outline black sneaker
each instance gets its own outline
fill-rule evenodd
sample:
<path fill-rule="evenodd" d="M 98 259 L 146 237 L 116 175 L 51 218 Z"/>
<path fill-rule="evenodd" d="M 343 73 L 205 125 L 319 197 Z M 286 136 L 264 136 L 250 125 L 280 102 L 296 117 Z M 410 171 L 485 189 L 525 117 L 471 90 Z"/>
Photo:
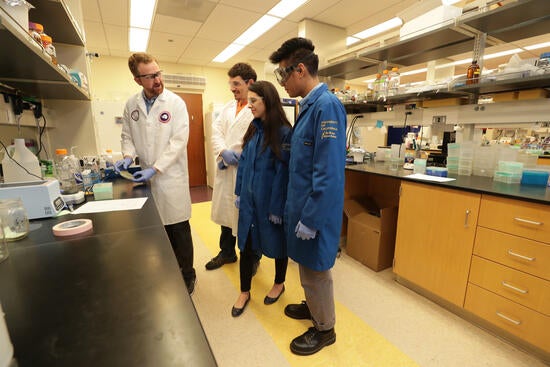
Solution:
<path fill-rule="evenodd" d="M 295 354 L 300 355 L 310 355 L 315 353 L 319 351 L 324 347 L 333 344 L 336 340 L 336 336 L 334 328 L 326 331 L 319 331 L 314 327 L 310 327 L 305 333 L 297 337 L 291 342 L 290 347 L 291 351 Z"/>
<path fill-rule="evenodd" d="M 218 255 L 210 260 L 205 266 L 206 270 L 214 270 L 219 268 L 225 264 L 229 263 L 233 263 L 237 261 L 237 257 L 235 254 L 233 257 L 225 258 L 227 257 L 222 257 L 220 253 Z"/>
<path fill-rule="evenodd" d="M 306 301 L 302 301 L 301 304 L 289 304 L 285 307 L 284 312 L 288 317 L 295 319 L 312 319 L 312 317 L 309 309 L 306 303 Z"/>
<path fill-rule="evenodd" d="M 188 279 L 184 279 L 189 295 L 191 295 L 194 293 L 195 287 L 197 280 L 196 281 L 196 276 L 194 276 Z"/>

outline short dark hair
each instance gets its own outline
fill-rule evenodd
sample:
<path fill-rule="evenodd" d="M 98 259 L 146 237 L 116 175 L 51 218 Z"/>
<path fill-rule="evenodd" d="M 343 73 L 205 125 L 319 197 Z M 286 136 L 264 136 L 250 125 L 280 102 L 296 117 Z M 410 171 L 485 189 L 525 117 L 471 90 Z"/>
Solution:
<path fill-rule="evenodd" d="M 319 60 L 318 56 L 314 52 L 315 47 L 310 39 L 299 37 L 295 37 L 284 42 L 277 51 L 273 52 L 269 58 L 273 64 L 278 64 L 283 60 L 287 60 L 291 66 L 302 62 L 306 67 L 310 75 L 315 76 L 317 75 Z"/>
<path fill-rule="evenodd" d="M 138 72 L 138 65 L 142 63 L 144 64 L 148 64 L 152 62 L 157 62 L 157 61 L 154 56 L 151 55 L 143 52 L 137 52 L 139 53 L 134 53 L 129 57 L 128 61 L 128 65 L 130 70 L 134 77 L 137 77 L 139 73 Z"/>
<path fill-rule="evenodd" d="M 257 79 L 257 75 L 255 71 L 250 64 L 246 63 L 236 63 L 228 72 L 228 76 L 232 78 L 234 78 L 239 76 L 245 81 L 251 80 L 256 81 Z"/>

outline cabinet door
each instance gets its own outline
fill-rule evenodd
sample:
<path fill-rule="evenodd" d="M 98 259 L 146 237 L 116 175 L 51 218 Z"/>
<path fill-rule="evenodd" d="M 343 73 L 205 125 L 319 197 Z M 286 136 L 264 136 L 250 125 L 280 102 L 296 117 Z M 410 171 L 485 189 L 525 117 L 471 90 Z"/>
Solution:
<path fill-rule="evenodd" d="M 473 247 L 481 195 L 462 191 L 441 188 L 431 185 L 407 182 L 403 182 L 401 187 L 394 267 L 394 272 L 401 277 L 458 306 L 463 307 Z"/>

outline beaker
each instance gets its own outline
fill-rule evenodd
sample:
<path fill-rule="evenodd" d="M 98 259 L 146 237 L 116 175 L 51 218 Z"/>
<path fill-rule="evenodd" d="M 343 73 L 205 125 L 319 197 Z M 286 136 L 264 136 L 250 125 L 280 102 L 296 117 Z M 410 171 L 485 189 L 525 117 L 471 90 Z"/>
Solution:
<path fill-rule="evenodd" d="M 26 210 L 20 198 L 12 199 L 0 200 L 0 217 L 2 220 L 2 225 L 5 239 L 8 241 L 16 241 L 25 237 L 29 231 L 29 222 Z"/>

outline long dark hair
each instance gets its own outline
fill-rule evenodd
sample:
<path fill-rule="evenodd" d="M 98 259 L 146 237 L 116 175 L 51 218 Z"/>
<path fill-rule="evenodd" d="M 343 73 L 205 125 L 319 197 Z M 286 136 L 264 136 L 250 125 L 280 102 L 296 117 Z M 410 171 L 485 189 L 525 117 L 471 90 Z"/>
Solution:
<path fill-rule="evenodd" d="M 265 106 L 265 119 L 262 121 L 264 129 L 264 139 L 262 149 L 263 152 L 269 146 L 274 153 L 279 159 L 281 158 L 280 145 L 281 145 L 279 131 L 281 126 L 285 126 L 292 127 L 286 116 L 281 103 L 279 95 L 273 84 L 267 81 L 256 81 L 249 86 L 248 90 L 255 93 L 262 98 Z M 243 148 L 256 132 L 256 128 L 254 124 L 250 124 L 243 138 Z"/>

